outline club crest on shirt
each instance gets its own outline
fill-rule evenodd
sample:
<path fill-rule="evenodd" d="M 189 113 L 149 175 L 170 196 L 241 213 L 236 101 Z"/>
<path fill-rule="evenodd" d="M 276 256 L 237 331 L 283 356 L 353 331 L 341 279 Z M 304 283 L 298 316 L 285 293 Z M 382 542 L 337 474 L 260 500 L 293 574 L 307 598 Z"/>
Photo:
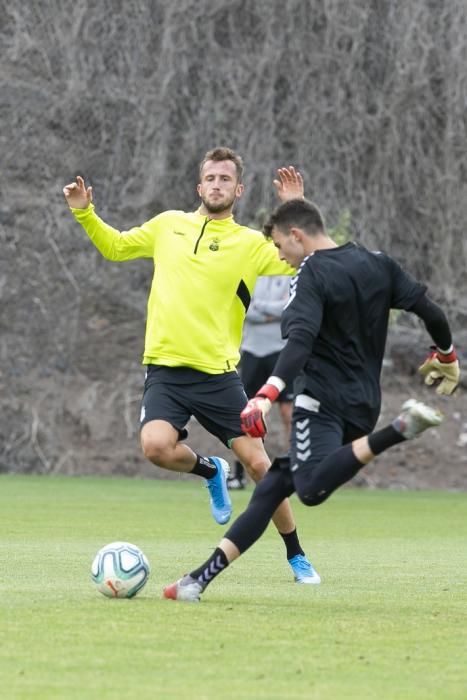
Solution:
<path fill-rule="evenodd" d="M 211 251 L 215 251 L 219 250 L 219 240 L 218 238 L 214 238 L 211 243 L 210 242 L 209 248 Z"/>

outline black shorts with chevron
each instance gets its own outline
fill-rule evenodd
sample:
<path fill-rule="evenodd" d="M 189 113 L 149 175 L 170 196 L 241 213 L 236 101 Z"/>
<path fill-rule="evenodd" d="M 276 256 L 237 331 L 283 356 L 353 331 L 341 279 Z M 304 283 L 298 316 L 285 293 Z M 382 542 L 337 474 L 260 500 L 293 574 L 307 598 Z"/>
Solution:
<path fill-rule="evenodd" d="M 321 406 L 319 401 L 307 394 L 299 394 L 295 397 L 292 421 L 290 458 L 290 469 L 294 482 L 298 479 L 306 481 L 315 467 L 324 459 L 340 447 L 366 434 L 362 429 L 355 426 Z"/>

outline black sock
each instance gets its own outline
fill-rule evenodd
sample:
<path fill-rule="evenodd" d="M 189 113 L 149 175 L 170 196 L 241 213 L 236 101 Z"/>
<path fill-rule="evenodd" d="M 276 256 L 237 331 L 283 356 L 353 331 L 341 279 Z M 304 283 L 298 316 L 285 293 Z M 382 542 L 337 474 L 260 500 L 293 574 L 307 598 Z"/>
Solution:
<path fill-rule="evenodd" d="M 235 464 L 235 470 L 233 478 L 239 479 L 240 480 L 244 478 L 244 468 L 240 461 L 236 461 Z"/>
<path fill-rule="evenodd" d="M 220 548 L 216 548 L 210 558 L 200 567 L 194 570 L 189 574 L 192 578 L 197 580 L 204 588 L 219 574 L 229 565 L 229 563 L 225 554 Z"/>
<path fill-rule="evenodd" d="M 368 443 L 370 448 L 374 455 L 377 455 L 398 443 L 405 441 L 405 439 L 402 434 L 395 429 L 393 425 L 390 425 L 373 433 L 368 436 Z"/>
<path fill-rule="evenodd" d="M 197 461 L 194 467 L 190 473 L 201 476 L 205 478 L 209 479 L 213 477 L 217 474 L 217 467 L 207 458 L 196 454 Z"/>
<path fill-rule="evenodd" d="M 303 550 L 300 545 L 296 528 L 290 533 L 286 534 L 280 533 L 280 534 L 284 541 L 286 547 L 287 553 L 287 559 L 290 559 L 297 555 L 303 555 L 305 554 Z"/>

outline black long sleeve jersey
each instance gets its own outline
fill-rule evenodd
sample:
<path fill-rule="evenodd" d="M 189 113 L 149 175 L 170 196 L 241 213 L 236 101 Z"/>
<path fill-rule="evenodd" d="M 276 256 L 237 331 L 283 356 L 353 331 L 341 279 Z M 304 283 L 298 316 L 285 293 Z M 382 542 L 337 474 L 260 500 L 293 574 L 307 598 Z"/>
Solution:
<path fill-rule="evenodd" d="M 392 308 L 413 311 L 423 319 L 436 344 L 448 348 L 452 340 L 444 313 L 425 296 L 426 286 L 419 283 L 388 255 L 380 252 L 372 252 L 354 243 L 348 243 L 340 247 L 317 251 L 304 260 L 291 284 L 290 297 L 282 316 L 282 336 L 288 339 L 272 374 L 290 382 L 296 376 L 295 390 L 297 394 L 304 391 L 320 401 L 323 406 L 365 431 L 372 429 L 378 417 L 381 403 L 380 376 L 388 329 L 389 313 Z"/>

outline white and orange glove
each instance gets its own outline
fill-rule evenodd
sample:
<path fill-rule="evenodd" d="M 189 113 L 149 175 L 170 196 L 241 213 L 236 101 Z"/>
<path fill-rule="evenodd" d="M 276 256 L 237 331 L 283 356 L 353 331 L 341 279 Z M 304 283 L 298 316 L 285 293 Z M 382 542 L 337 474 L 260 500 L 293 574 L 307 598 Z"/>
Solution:
<path fill-rule="evenodd" d="M 432 386 L 436 381 L 441 380 L 436 389 L 436 393 L 440 395 L 451 395 L 454 391 L 459 383 L 460 379 L 460 370 L 456 352 L 453 346 L 447 351 L 443 351 L 436 347 L 432 348 L 430 353 L 424 362 L 419 368 L 419 371 L 425 379 L 425 384 Z"/>
<path fill-rule="evenodd" d="M 259 389 L 254 398 L 250 399 L 240 415 L 241 428 L 244 433 L 256 438 L 264 438 L 267 433 L 267 427 L 265 417 L 271 408 L 272 404 L 277 398 L 285 385 L 283 381 L 277 377 L 270 377 L 267 383 Z"/>

